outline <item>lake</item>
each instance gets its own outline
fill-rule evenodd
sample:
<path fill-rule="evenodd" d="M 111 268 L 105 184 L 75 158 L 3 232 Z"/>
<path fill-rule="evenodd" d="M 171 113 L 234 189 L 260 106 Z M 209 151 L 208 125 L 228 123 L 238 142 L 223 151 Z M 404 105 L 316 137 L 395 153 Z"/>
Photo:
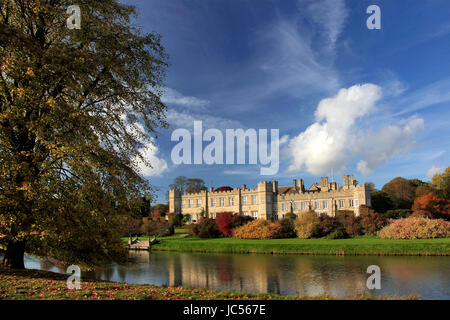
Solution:
<path fill-rule="evenodd" d="M 294 255 L 247 255 L 179 253 L 135 251 L 129 253 L 133 263 L 124 266 L 112 264 L 92 272 L 83 273 L 83 276 L 110 281 L 134 284 L 146 284 L 200 288 L 258 293 L 274 293 L 282 295 L 316 295 L 327 294 L 338 297 L 346 297 L 364 294 L 378 296 L 397 296 L 418 295 L 422 299 L 450 299 L 450 257 L 386 256 L 316 256 Z M 27 268 L 65 273 L 64 268 L 57 266 L 50 261 L 27 256 L 24 262 Z M 381 270 L 381 290 L 367 290 L 366 283 L 369 276 L 366 272 L 369 265 L 378 265 Z"/>

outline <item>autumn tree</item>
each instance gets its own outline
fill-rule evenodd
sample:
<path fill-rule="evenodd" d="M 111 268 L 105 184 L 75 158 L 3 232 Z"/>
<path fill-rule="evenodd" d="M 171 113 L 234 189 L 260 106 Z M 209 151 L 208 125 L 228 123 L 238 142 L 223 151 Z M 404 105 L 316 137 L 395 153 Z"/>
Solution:
<path fill-rule="evenodd" d="M 92 265 L 113 259 L 120 262 L 125 256 L 118 226 L 122 217 L 140 208 L 142 198 L 151 193 L 151 187 L 138 173 L 138 163 L 150 164 L 142 155 L 143 147 L 152 141 L 156 128 L 165 126 L 165 107 L 160 98 L 168 58 L 157 33 L 144 34 L 129 21 L 135 13 L 135 8 L 112 0 L 81 0 L 76 2 L 81 10 L 81 29 L 68 29 L 66 21 L 69 16 L 66 12 L 72 1 L 52 0 L 2 0 L 0 4 L 0 235 L 0 243 L 6 250 L 4 262 L 14 268 L 24 268 L 24 252 L 53 257 L 69 263 Z"/>
<path fill-rule="evenodd" d="M 388 193 L 380 190 L 375 190 L 371 192 L 371 207 L 377 212 L 384 213 L 389 210 L 393 209 L 394 205 L 394 204 L 391 198 Z"/>
<path fill-rule="evenodd" d="M 397 177 L 384 185 L 381 190 L 386 193 L 393 202 L 394 207 L 389 209 L 407 209 L 411 208 L 415 198 L 415 192 L 417 184 L 410 180 L 404 179 L 406 178 Z"/>
<path fill-rule="evenodd" d="M 415 215 L 422 216 L 422 215 L 426 216 L 430 218 L 437 219 L 441 218 L 443 219 L 450 220 L 450 201 L 438 197 L 432 192 L 424 195 L 414 200 L 414 205 L 412 206 L 413 214 Z"/>
<path fill-rule="evenodd" d="M 438 188 L 438 190 L 434 192 L 440 197 L 445 199 L 450 200 L 450 167 L 447 167 L 445 171 L 442 173 L 434 175 L 430 183 Z"/>

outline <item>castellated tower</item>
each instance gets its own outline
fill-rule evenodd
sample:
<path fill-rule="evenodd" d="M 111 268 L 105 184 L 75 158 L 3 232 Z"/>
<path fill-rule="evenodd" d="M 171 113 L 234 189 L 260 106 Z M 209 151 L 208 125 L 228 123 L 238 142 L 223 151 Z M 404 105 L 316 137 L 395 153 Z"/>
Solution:
<path fill-rule="evenodd" d="M 277 191 L 278 183 L 264 181 L 258 183 L 257 189 L 258 193 L 258 203 L 259 219 L 271 219 L 273 213 L 277 203 L 276 200 L 276 195 Z"/>
<path fill-rule="evenodd" d="M 172 213 L 181 213 L 181 194 L 178 190 L 174 189 L 170 189 L 169 194 L 169 212 Z"/>

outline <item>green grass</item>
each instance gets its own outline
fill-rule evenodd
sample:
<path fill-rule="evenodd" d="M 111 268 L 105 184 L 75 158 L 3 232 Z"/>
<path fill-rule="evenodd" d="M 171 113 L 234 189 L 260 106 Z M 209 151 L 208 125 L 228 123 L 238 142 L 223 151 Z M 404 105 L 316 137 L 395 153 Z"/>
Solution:
<path fill-rule="evenodd" d="M 174 236 L 170 237 L 161 238 L 161 243 L 156 245 L 152 246 L 152 250 L 188 252 L 231 253 L 254 253 L 277 254 L 313 254 L 336 255 L 450 255 L 450 238 L 438 239 L 400 240 L 383 239 L 372 237 L 359 237 L 348 239 L 284 239 L 262 240 L 250 240 L 230 238 L 206 239 L 202 239 L 190 237 L 182 238 Z"/>
<path fill-rule="evenodd" d="M 217 291 L 206 289 L 192 289 L 180 287 L 172 287 L 145 285 L 136 285 L 101 281 L 81 280 L 81 290 L 71 290 L 67 289 L 67 276 L 60 274 L 45 271 L 29 270 L 20 271 L 7 269 L 0 267 L 0 300 L 145 300 L 241 300 L 307 300 L 312 299 L 316 300 L 337 299 L 327 295 L 324 295 L 312 297 L 308 296 L 298 297 L 280 296 L 273 294 L 252 294 L 240 292 Z M 390 297 L 380 297 L 359 296 L 346 299 L 366 300 L 387 299 L 416 299 L 419 297 L 413 296 L 409 296 L 404 298 Z"/>
<path fill-rule="evenodd" d="M 189 232 L 189 230 L 184 228 L 175 228 L 175 234 L 177 235 L 181 235 L 188 234 Z"/>

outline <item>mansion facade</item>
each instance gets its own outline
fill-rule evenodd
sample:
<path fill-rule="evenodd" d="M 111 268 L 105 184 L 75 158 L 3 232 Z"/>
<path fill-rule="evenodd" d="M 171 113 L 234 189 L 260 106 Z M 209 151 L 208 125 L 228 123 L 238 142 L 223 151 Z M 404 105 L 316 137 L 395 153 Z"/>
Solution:
<path fill-rule="evenodd" d="M 342 186 L 335 182 L 329 182 L 327 177 L 322 177 L 320 183 L 314 183 L 309 189 L 305 188 L 303 179 L 293 180 L 293 185 L 285 187 L 279 187 L 277 181 L 259 182 L 256 189 L 248 189 L 245 184 L 240 188 L 230 188 L 222 187 L 215 191 L 211 188 L 197 193 L 190 193 L 182 194 L 173 188 L 169 192 L 169 212 L 180 213 L 184 215 L 189 215 L 192 222 L 198 221 L 202 213 L 207 217 L 215 218 L 217 213 L 224 212 L 231 212 L 249 216 L 258 219 L 270 219 L 275 220 L 282 219 L 286 214 L 291 212 L 297 215 L 304 211 L 313 210 L 319 213 L 324 213 L 330 216 L 335 216 L 338 210 L 350 210 L 359 215 L 359 205 L 371 206 L 370 188 L 367 184 L 361 185 L 354 182 L 353 175 L 344 175 Z"/>

